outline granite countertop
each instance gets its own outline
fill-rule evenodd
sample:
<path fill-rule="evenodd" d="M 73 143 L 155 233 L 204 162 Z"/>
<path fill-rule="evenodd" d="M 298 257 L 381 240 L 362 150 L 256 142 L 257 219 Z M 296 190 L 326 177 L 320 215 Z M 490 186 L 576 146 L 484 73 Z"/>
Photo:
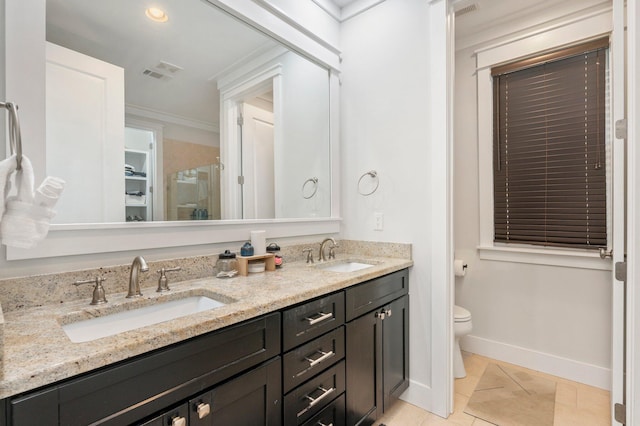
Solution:
<path fill-rule="evenodd" d="M 170 283 L 170 293 L 157 293 L 153 287 L 142 288 L 143 298 L 126 299 L 124 293 L 107 294 L 108 305 L 89 306 L 89 299 L 8 312 L 4 313 L 4 349 L 2 371 L 3 375 L 0 381 L 0 398 L 4 398 L 49 384 L 199 335 L 234 324 L 371 279 L 412 266 L 413 262 L 409 259 L 356 256 L 335 261 L 352 260 L 375 265 L 359 271 L 343 273 L 327 271 L 301 262 L 288 263 L 281 270 L 225 279 L 207 278 Z M 132 305 L 144 305 L 183 297 L 190 295 L 210 296 L 227 304 L 210 310 L 84 343 L 72 343 L 61 328 L 62 324 L 114 312 L 125 310 Z"/>

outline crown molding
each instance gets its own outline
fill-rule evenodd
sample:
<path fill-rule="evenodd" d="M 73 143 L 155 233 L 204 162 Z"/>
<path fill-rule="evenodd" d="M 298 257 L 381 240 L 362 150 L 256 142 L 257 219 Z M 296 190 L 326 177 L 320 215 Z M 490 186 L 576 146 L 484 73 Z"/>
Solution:
<path fill-rule="evenodd" d="M 330 0 L 310 0 L 336 20 L 341 23 L 358 15 L 384 2 L 386 0 L 358 0 L 346 6 L 341 8 Z"/>
<path fill-rule="evenodd" d="M 193 128 L 216 133 L 220 133 L 219 124 L 207 122 L 192 119 L 173 114 L 155 110 L 149 108 L 128 104 L 125 107 L 125 113 L 131 115 L 138 117 L 150 119 L 157 121 Z"/>

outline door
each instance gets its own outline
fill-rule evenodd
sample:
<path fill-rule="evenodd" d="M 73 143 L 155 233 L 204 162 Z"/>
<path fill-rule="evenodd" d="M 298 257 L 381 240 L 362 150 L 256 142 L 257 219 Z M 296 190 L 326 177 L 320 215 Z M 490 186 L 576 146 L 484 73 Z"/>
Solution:
<path fill-rule="evenodd" d="M 409 296 L 403 296 L 385 307 L 385 316 L 382 322 L 382 329 L 383 391 L 383 411 L 386 412 L 389 408 L 409 386 Z"/>
<path fill-rule="evenodd" d="M 624 262 L 625 258 L 625 156 L 625 136 L 616 132 L 613 138 L 612 151 L 612 234 L 610 239 L 614 266 L 612 276 L 612 376 L 611 401 L 612 425 L 624 424 L 624 416 L 620 414 L 620 410 L 625 411 L 625 373 L 624 369 L 625 359 L 625 284 L 621 276 L 616 277 L 615 265 Z M 624 119 L 625 113 L 625 59 L 624 0 L 613 0 L 613 30 L 611 43 L 612 77 L 612 110 L 614 122 Z"/>
<path fill-rule="evenodd" d="M 244 102 L 242 108 L 243 112 L 242 137 L 242 173 L 244 180 L 242 193 L 243 205 L 243 219 L 254 219 L 275 218 L 274 167 L 274 136 L 273 113 Z"/>
<path fill-rule="evenodd" d="M 74 183 L 65 187 L 64 194 L 56 205 L 55 223 L 89 223 L 122 222 L 125 216 L 124 195 L 125 191 L 124 170 L 124 69 L 51 43 L 46 44 L 46 173 Z M 70 158 L 83 160 L 69 161 Z"/>
<path fill-rule="evenodd" d="M 378 406 L 382 410 L 382 392 L 378 387 L 380 382 L 379 378 L 382 373 L 382 364 L 378 361 L 382 358 L 381 349 L 381 323 L 378 318 L 378 312 L 371 312 L 346 324 L 346 386 L 348 390 L 347 395 L 347 425 L 364 424 L 371 424 L 378 418 Z"/>

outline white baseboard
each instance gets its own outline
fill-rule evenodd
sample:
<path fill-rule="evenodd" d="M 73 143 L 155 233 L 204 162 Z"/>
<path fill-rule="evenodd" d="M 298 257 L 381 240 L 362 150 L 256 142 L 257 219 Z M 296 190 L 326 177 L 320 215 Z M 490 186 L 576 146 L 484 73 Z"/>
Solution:
<path fill-rule="evenodd" d="M 469 335 L 461 339 L 461 348 L 465 351 L 539 371 L 573 381 L 608 390 L 611 390 L 611 370 L 609 369 L 557 356 L 491 340 Z"/>

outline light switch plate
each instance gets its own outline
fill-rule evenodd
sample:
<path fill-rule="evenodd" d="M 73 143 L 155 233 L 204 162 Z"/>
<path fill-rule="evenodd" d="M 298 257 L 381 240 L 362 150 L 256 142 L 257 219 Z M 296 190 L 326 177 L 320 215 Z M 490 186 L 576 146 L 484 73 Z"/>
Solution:
<path fill-rule="evenodd" d="M 383 231 L 384 227 L 384 216 L 382 212 L 375 212 L 374 215 L 374 230 L 377 231 Z"/>

